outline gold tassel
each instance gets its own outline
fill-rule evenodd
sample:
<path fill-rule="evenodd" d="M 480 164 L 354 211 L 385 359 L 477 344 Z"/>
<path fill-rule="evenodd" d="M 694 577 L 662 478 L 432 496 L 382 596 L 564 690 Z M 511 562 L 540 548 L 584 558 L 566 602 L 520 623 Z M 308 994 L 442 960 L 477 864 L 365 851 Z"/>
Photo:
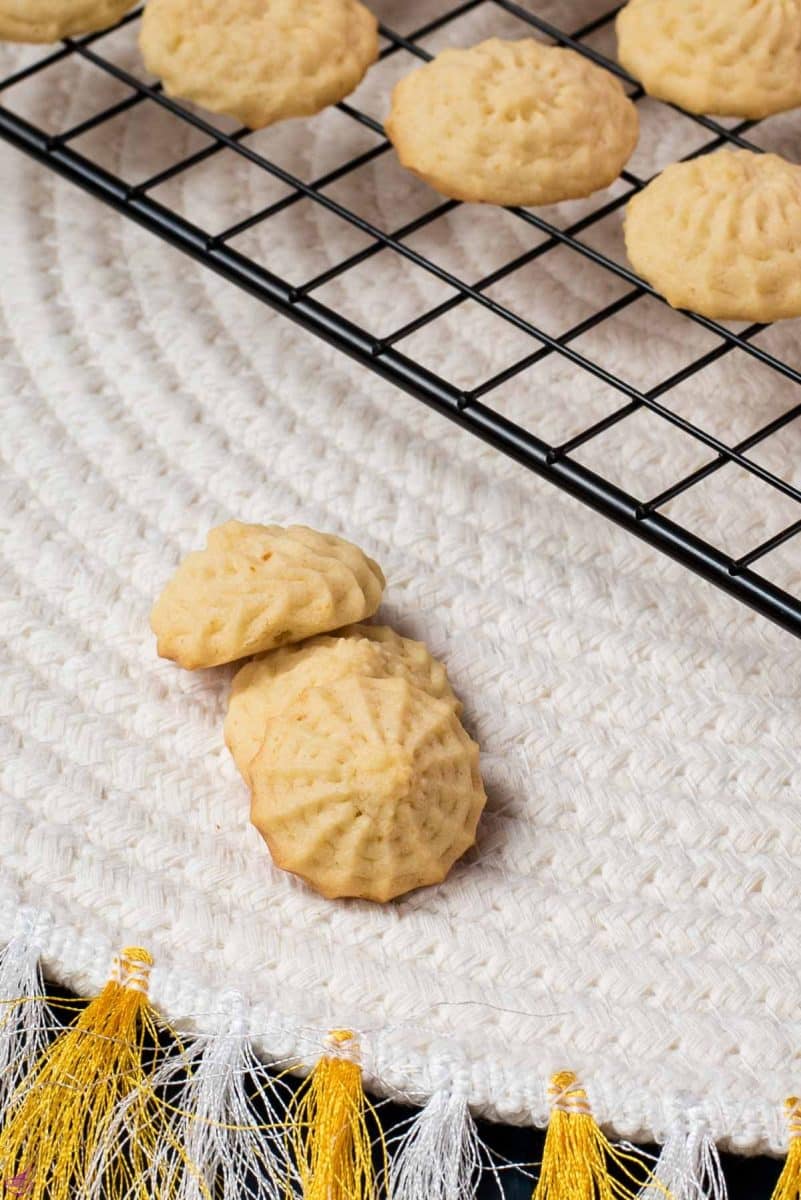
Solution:
<path fill-rule="evenodd" d="M 146 950 L 130 947 L 115 959 L 109 980 L 101 993 L 85 1007 L 78 1019 L 48 1047 L 12 1097 L 8 1117 L 0 1133 L 0 1178 L 10 1193 L 31 1200 L 66 1200 L 78 1193 L 88 1197 L 93 1189 L 87 1187 L 87 1167 L 99 1159 L 106 1164 L 96 1183 L 108 1200 L 117 1200 L 127 1194 L 133 1181 L 142 1176 L 156 1138 L 152 1120 L 142 1121 L 142 1138 L 133 1137 L 125 1146 L 108 1146 L 104 1142 L 116 1104 L 147 1079 L 142 1053 L 146 1039 L 157 1039 L 156 1017 L 146 997 L 152 957 Z"/>
<path fill-rule="evenodd" d="M 358 1062 L 358 1044 L 352 1031 L 336 1030 L 327 1037 L 330 1053 L 322 1057 L 291 1103 L 288 1116 L 290 1147 L 296 1166 L 304 1200 L 371 1200 L 375 1189 L 375 1177 L 367 1115 L 374 1112 L 363 1091 L 361 1067 Z M 386 1162 L 386 1148 L 383 1137 L 379 1134 L 379 1142 Z"/>
<path fill-rule="evenodd" d="M 594 1120 L 586 1093 L 573 1072 L 556 1073 L 552 1078 L 549 1090 L 552 1112 L 546 1136 L 540 1176 L 534 1192 L 534 1200 L 632 1200 L 642 1188 L 649 1184 L 667 1195 L 666 1190 L 654 1178 L 652 1173 L 639 1158 L 615 1148 L 608 1140 Z M 615 1168 L 620 1178 L 610 1174 L 610 1167 Z"/>
<path fill-rule="evenodd" d="M 790 1097 L 785 1103 L 789 1134 L 789 1144 L 785 1163 L 772 1196 L 772 1200 L 801 1200 L 801 1097 Z"/>

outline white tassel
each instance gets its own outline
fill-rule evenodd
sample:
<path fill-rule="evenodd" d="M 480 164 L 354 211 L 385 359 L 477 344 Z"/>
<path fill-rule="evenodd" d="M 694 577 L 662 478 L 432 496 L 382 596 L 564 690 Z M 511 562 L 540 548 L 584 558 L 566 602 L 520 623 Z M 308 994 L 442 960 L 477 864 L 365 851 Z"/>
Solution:
<path fill-rule="evenodd" d="M 228 1028 L 212 1038 L 198 1039 L 186 1052 L 196 1063 L 173 1104 L 182 1112 L 174 1128 L 176 1138 L 186 1151 L 190 1164 L 184 1168 L 177 1193 L 178 1200 L 200 1200 L 209 1194 L 223 1200 L 240 1200 L 245 1194 L 264 1200 L 284 1200 L 287 1194 L 288 1167 L 284 1147 L 284 1106 L 275 1082 L 254 1055 L 247 1037 L 243 1000 L 237 993 L 230 997 Z"/>
<path fill-rule="evenodd" d="M 665 1200 L 666 1194 L 673 1200 L 727 1200 L 727 1189 L 724 1175 L 717 1149 L 708 1132 L 702 1123 L 694 1121 L 689 1126 L 685 1125 L 672 1133 L 664 1144 L 654 1170 L 654 1182 L 644 1188 L 640 1194 L 641 1200 Z"/>
<path fill-rule="evenodd" d="M 40 962 L 41 948 L 50 923 L 46 915 L 31 909 L 19 911 L 14 937 L 0 953 L 0 1118 L 5 1113 L 16 1089 L 45 1049 L 52 1033 L 59 1025 L 45 998 Z"/>
<path fill-rule="evenodd" d="M 472 1200 L 476 1193 L 483 1167 L 485 1153 L 463 1089 L 444 1089 L 434 1093 L 424 1108 L 414 1118 L 396 1143 L 390 1193 L 393 1200 Z"/>
<path fill-rule="evenodd" d="M 107 1140 L 107 1153 L 119 1152 L 128 1143 L 135 1110 L 145 1105 L 152 1114 L 152 1127 L 156 1129 L 156 1147 L 144 1178 L 138 1180 L 131 1194 L 182 1200 L 241 1200 L 244 1195 L 256 1200 L 287 1200 L 293 1194 L 284 1139 L 285 1102 L 281 1086 L 255 1056 L 247 1035 L 243 1000 L 237 993 L 226 996 L 227 1018 L 218 1033 L 197 1036 L 175 1047 L 157 1067 L 148 1083 L 148 1096 L 133 1093 L 120 1105 Z M 95 1186 L 103 1177 L 103 1163 L 99 1158 L 91 1167 L 88 1195 L 100 1195 Z"/>

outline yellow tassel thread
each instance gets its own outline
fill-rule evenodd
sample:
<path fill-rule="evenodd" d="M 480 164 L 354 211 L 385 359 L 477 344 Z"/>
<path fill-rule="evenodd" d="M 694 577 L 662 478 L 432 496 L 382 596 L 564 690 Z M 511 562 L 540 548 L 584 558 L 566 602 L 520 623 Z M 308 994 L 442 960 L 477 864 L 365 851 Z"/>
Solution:
<path fill-rule="evenodd" d="M 354 1034 L 346 1030 L 336 1030 L 329 1035 L 329 1045 L 333 1053 L 322 1057 L 295 1097 L 290 1108 L 288 1133 L 291 1152 L 297 1168 L 304 1200 L 370 1200 L 375 1191 L 375 1177 L 367 1116 L 374 1111 L 363 1091 L 361 1068 L 356 1060 L 358 1049 Z M 379 1143 L 386 1164 L 386 1146 L 379 1130 Z"/>
<path fill-rule="evenodd" d="M 85 1007 L 77 1021 L 48 1047 L 12 1099 L 8 1118 L 0 1133 L 0 1179 L 9 1193 L 31 1200 L 68 1200 L 85 1186 L 87 1168 L 95 1153 L 104 1151 L 103 1140 L 116 1104 L 147 1078 L 141 1055 L 146 1037 L 156 1038 L 155 1015 L 147 1000 L 147 987 L 152 958 L 145 949 L 129 948 L 116 959 L 109 979 L 101 994 Z M 103 1194 L 113 1200 L 128 1193 L 132 1182 L 141 1177 L 157 1136 L 152 1121 L 144 1121 L 142 1138 L 132 1138 L 121 1155 L 112 1155 L 103 1179 Z"/>
<path fill-rule="evenodd" d="M 593 1117 L 587 1095 L 574 1073 L 565 1071 L 553 1075 L 549 1090 L 552 1112 L 546 1136 L 540 1175 L 534 1194 L 534 1200 L 632 1200 L 642 1188 L 649 1184 L 658 1188 L 667 1195 L 666 1189 L 654 1181 L 653 1174 L 638 1157 L 616 1149 L 603 1134 Z M 616 1178 L 610 1172 L 610 1166 L 614 1166 L 622 1178 Z"/>
<path fill-rule="evenodd" d="M 772 1200 L 801 1200 L 801 1097 L 790 1097 L 785 1103 L 789 1134 L 789 1144 L 786 1160 L 772 1196 Z"/>

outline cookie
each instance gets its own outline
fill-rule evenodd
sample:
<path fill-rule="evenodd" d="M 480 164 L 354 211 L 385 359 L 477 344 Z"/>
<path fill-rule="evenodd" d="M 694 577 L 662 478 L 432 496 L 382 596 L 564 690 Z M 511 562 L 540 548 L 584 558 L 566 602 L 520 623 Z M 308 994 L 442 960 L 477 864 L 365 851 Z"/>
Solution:
<path fill-rule="evenodd" d="M 377 20 L 358 0 L 227 0 L 149 0 L 143 17 L 140 44 L 147 69 L 162 81 L 167 95 L 193 101 L 211 111 L 231 116 L 256 130 L 283 119 L 310 115 L 338 102 L 354 90 L 378 55 Z"/>
<path fill-rule="evenodd" d="M 510 42 L 494 38 L 467 49 L 446 49 L 431 62 L 402 79 L 394 89 L 386 131 L 403 165 L 444 195 L 464 201 L 514 205 L 542 205 L 587 195 L 614 182 L 636 146 L 639 122 L 635 106 L 627 98 L 618 79 L 574 51 L 546 46 L 533 38 Z"/>
<path fill-rule="evenodd" d="M 635 270 L 675 307 L 690 309 L 710 318 L 765 322 L 801 315 L 801 167 L 772 154 L 758 154 L 743 150 L 724 150 L 686 162 L 673 164 L 630 201 L 625 214 L 625 240 L 629 258 Z"/>
<path fill-rule="evenodd" d="M 618 57 L 624 68 L 641 81 L 647 93 L 695 113 L 760 118 L 801 105 L 801 0 L 673 0 L 630 0 L 617 17 Z"/>
<path fill-rule="evenodd" d="M 286 528 L 229 522 L 209 532 L 206 549 L 187 555 L 152 609 L 151 626 L 158 639 L 158 653 L 189 669 L 216 666 L 346 625 L 372 615 L 379 606 L 385 582 L 381 569 L 356 546 L 342 539 L 301 526 Z"/>
<path fill-rule="evenodd" d="M 432 655 L 424 643 L 401 635 L 387 625 L 360 624 L 338 631 L 338 637 L 365 638 L 377 643 L 397 662 L 397 666 L 391 668 L 390 673 L 406 675 L 410 681 L 434 697 L 452 704 L 457 715 L 461 713 L 462 705 L 452 691 L 444 665 Z"/>
<path fill-rule="evenodd" d="M 350 676 L 327 686 L 307 690 L 268 726 L 264 743 L 250 766 L 253 790 L 251 820 L 267 842 L 276 865 L 298 875 L 327 898 L 351 896 L 383 902 L 415 888 L 443 881 L 454 862 L 474 843 L 477 824 L 486 799 L 479 771 L 478 748 L 463 729 L 451 705 L 433 697 L 402 678 L 379 679 Z"/>
<path fill-rule="evenodd" d="M 450 704 L 457 713 L 462 709 L 449 685 L 444 667 L 433 658 L 423 644 L 404 638 L 385 626 L 356 625 L 336 636 L 320 635 L 298 646 L 289 646 L 258 657 L 240 669 L 233 682 L 224 728 L 225 741 L 245 781 L 250 782 L 249 765 L 263 742 L 269 721 L 287 708 L 308 688 L 324 686 L 351 675 L 379 678 L 399 676 Z"/>
<path fill-rule="evenodd" d="M 33 43 L 50 43 L 65 38 L 107 29 L 114 25 L 134 6 L 135 0 L 0 0 L 0 40 Z"/>

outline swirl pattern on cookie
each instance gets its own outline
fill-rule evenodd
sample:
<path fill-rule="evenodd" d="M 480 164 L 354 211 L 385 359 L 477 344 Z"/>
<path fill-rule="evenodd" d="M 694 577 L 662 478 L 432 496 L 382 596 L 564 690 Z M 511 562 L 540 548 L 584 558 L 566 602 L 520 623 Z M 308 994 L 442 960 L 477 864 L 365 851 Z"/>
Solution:
<path fill-rule="evenodd" d="M 0 0 L 0 40 L 33 43 L 51 43 L 64 38 L 107 29 L 114 25 L 133 7 L 136 0 L 21 0 Z"/>
<path fill-rule="evenodd" d="M 215 0 L 149 0 L 143 17 L 140 45 L 148 70 L 162 81 L 168 95 L 190 100 L 211 111 L 232 116 L 255 130 L 286 118 L 312 115 L 339 101 L 355 89 L 378 54 L 377 20 L 359 0 Z"/>
<path fill-rule="evenodd" d="M 652 96 L 678 105 L 690 112 L 760 118 L 801 105 L 801 0 L 673 0 L 631 0 L 617 17 L 618 54 L 620 62 Z"/>
<path fill-rule="evenodd" d="M 225 741 L 245 781 L 250 782 L 250 764 L 263 742 L 269 721 L 282 712 L 309 688 L 325 686 L 351 675 L 378 678 L 402 677 L 433 696 L 450 704 L 458 715 L 462 707 L 451 690 L 444 667 L 429 652 L 424 644 L 402 637 L 387 627 L 358 624 L 334 636 L 321 635 L 296 646 L 287 646 L 257 657 L 238 671 L 233 682 L 224 728 Z"/>
<path fill-rule="evenodd" d="M 188 554 L 164 589 L 151 613 L 151 625 L 158 638 L 158 653 L 189 669 L 221 665 L 371 617 L 379 606 L 385 582 L 379 567 L 352 543 L 299 525 L 286 528 L 229 522 L 210 531 L 205 550 Z"/>
<path fill-rule="evenodd" d="M 711 318 L 765 322 L 801 315 L 801 167 L 772 154 L 762 155 L 743 150 L 723 151 L 672 165 L 629 202 L 624 220 L 627 252 L 634 268 L 675 307 L 690 309 Z"/>
<path fill-rule="evenodd" d="M 385 901 L 418 887 L 443 881 L 454 862 L 474 843 L 478 821 L 486 800 L 478 764 L 478 748 L 465 732 L 450 705 L 431 696 L 402 678 L 376 679 L 350 676 L 329 686 L 308 690 L 269 725 L 263 745 L 251 765 L 253 792 L 251 819 L 266 840 L 276 865 L 299 875 L 323 895 Z"/>
<path fill-rule="evenodd" d="M 404 165 L 444 195 L 465 201 L 515 205 L 542 205 L 585 196 L 614 182 L 634 149 L 639 132 L 636 108 L 627 98 L 617 78 L 574 51 L 546 46 L 533 38 L 508 42 L 494 37 L 469 49 L 445 49 L 431 62 L 402 79 L 394 89 L 386 131 Z"/>

